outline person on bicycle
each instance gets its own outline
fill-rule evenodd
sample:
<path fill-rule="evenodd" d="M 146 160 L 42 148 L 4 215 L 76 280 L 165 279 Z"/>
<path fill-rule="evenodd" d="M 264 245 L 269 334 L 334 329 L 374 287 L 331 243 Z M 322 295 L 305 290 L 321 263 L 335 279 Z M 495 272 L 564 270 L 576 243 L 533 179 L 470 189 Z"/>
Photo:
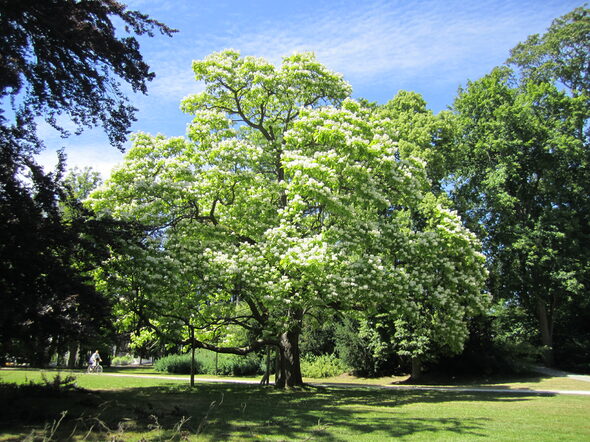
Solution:
<path fill-rule="evenodd" d="M 102 360 L 100 357 L 98 350 L 96 350 L 91 356 L 89 362 L 91 366 L 95 367 L 99 365 L 99 361 L 100 363 Z"/>

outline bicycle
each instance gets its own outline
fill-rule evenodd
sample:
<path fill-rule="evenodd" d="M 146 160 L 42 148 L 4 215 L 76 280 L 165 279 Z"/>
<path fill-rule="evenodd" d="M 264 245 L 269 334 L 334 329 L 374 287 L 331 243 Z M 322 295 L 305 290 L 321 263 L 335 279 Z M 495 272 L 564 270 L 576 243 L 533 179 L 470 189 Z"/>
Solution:
<path fill-rule="evenodd" d="M 94 374 L 99 374 L 103 372 L 103 368 L 100 364 L 94 365 L 90 364 L 92 365 L 89 365 L 86 372 L 88 373 L 86 374 L 91 374 L 96 373 Z"/>

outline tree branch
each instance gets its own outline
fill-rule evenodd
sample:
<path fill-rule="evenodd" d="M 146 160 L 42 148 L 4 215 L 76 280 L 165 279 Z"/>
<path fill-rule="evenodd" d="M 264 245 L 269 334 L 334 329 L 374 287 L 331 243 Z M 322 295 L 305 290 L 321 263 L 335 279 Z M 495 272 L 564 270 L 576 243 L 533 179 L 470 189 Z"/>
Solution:
<path fill-rule="evenodd" d="M 195 339 L 194 342 L 194 346 L 198 348 L 202 348 L 219 353 L 227 354 L 246 355 L 262 348 L 269 345 L 278 346 L 279 341 L 275 339 L 268 339 L 258 340 L 254 342 L 249 345 L 242 347 L 221 347 L 214 345 Z M 190 339 L 182 343 L 185 344 L 190 344 Z"/>

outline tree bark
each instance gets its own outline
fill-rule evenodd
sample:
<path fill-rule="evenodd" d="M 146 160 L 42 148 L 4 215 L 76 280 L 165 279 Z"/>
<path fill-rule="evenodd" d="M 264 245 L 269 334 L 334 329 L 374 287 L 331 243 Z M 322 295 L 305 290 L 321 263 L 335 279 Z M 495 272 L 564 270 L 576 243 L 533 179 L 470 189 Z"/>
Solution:
<path fill-rule="evenodd" d="M 422 366 L 421 361 L 419 356 L 413 356 L 411 359 L 411 375 L 410 379 L 413 381 L 419 380 L 421 378 L 422 370 Z"/>
<path fill-rule="evenodd" d="M 262 378 L 260 382 L 260 385 L 269 385 L 270 381 L 270 346 L 267 346 L 266 355 L 266 366 L 265 373 Z"/>
<path fill-rule="evenodd" d="M 544 347 L 543 354 L 543 358 L 544 364 L 548 367 L 554 366 L 553 336 L 553 330 L 551 318 L 549 318 L 545 304 L 541 298 L 537 298 L 537 311 L 542 342 Z"/>
<path fill-rule="evenodd" d="M 194 327 L 190 327 L 191 339 L 191 356 L 190 377 L 190 387 L 194 389 L 195 381 L 195 341 L 194 337 L 195 337 Z"/>
<path fill-rule="evenodd" d="M 299 335 L 299 330 L 292 330 L 282 334 L 279 341 L 277 355 L 277 366 L 275 378 L 275 388 L 290 388 L 303 386 L 300 364 Z"/>
<path fill-rule="evenodd" d="M 76 344 L 70 344 L 69 349 L 69 355 L 67 363 L 67 367 L 70 369 L 73 369 L 77 367 L 78 363 L 79 343 L 74 343 Z"/>

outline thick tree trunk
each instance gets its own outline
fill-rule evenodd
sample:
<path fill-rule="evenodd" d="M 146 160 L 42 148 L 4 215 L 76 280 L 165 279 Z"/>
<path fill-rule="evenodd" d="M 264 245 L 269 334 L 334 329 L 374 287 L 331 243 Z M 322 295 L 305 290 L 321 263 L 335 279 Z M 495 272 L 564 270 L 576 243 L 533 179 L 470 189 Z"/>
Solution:
<path fill-rule="evenodd" d="M 553 337 L 553 330 L 551 317 L 549 318 L 545 304 L 542 299 L 538 298 L 537 301 L 537 311 L 542 341 L 542 345 L 544 346 L 543 357 L 544 362 L 547 367 L 552 367 L 554 364 Z"/>
<path fill-rule="evenodd" d="M 421 378 L 422 370 L 422 366 L 420 358 L 421 357 L 415 356 L 411 358 L 411 378 L 410 376 L 411 381 L 415 381 L 420 379 Z"/>
<path fill-rule="evenodd" d="M 194 340 L 195 335 L 194 328 L 190 326 L 191 340 L 191 355 L 190 376 L 190 387 L 194 389 L 195 383 L 195 338 Z"/>
<path fill-rule="evenodd" d="M 29 361 L 33 367 L 44 368 L 48 366 L 50 361 L 50 354 L 49 356 L 50 346 L 48 340 L 41 338 L 37 340 L 32 340 L 30 347 L 28 349 L 29 355 L 28 357 Z"/>
<path fill-rule="evenodd" d="M 76 344 L 70 344 L 69 349 L 69 355 L 67 365 L 68 368 L 73 369 L 77 367 L 78 365 L 78 360 L 79 346 L 76 342 Z"/>
<path fill-rule="evenodd" d="M 65 352 L 59 352 L 57 358 L 57 367 L 65 367 L 67 366 L 67 362 L 66 362 L 68 354 L 67 355 L 67 351 Z"/>
<path fill-rule="evenodd" d="M 269 385 L 270 381 L 270 363 L 271 365 L 270 356 L 270 350 L 271 352 L 270 346 L 267 346 L 266 357 L 266 366 L 265 373 L 260 382 L 260 385 Z"/>
<path fill-rule="evenodd" d="M 275 386 L 278 388 L 289 388 L 303 386 L 300 364 L 299 335 L 299 330 L 292 331 L 281 334 L 279 342 L 277 356 L 277 363 L 275 379 Z"/>

